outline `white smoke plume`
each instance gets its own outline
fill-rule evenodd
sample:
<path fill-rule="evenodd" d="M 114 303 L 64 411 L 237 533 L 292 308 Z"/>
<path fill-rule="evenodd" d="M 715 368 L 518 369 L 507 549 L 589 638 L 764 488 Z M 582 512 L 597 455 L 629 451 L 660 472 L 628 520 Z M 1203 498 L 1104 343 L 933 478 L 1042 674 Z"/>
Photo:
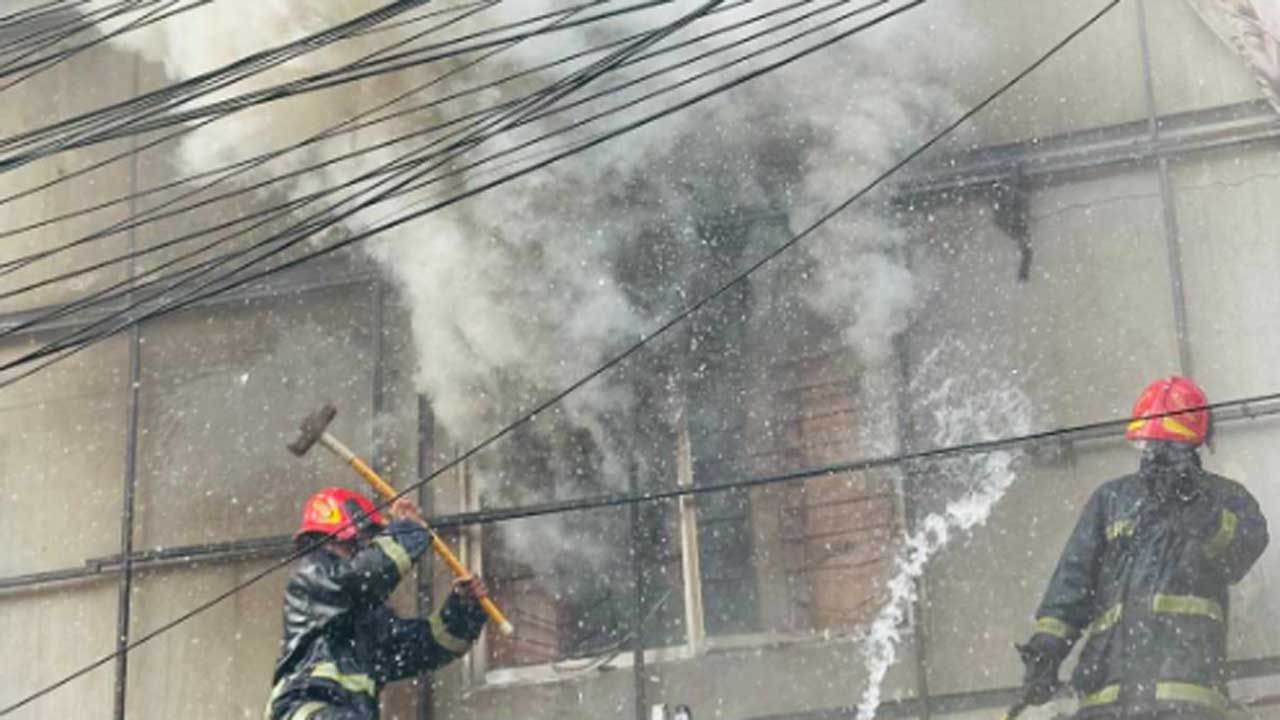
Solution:
<path fill-rule="evenodd" d="M 917 528 L 906 538 L 895 560 L 895 571 L 888 584 L 888 598 L 869 629 L 863 655 L 869 677 L 858 706 L 858 720 L 872 720 L 880 703 L 882 681 L 896 660 L 901 631 L 917 595 L 917 580 L 922 576 L 929 561 L 945 548 L 954 538 L 984 524 L 999 501 L 1017 478 L 1018 464 L 1023 456 L 1020 451 L 999 451 L 942 460 L 929 473 L 934 492 L 943 496 L 944 507 L 920 519 Z M 913 392 L 928 387 L 916 400 L 929 416 L 933 431 L 929 439 L 930 447 L 944 447 L 969 442 L 999 439 L 1029 433 L 1032 421 L 1032 402 L 1028 396 L 1008 379 L 983 370 L 955 375 L 955 368 L 964 366 L 951 356 L 958 346 L 952 339 L 944 338 L 937 348 L 924 358 L 911 385 Z"/>
<path fill-rule="evenodd" d="M 962 11 L 949 4 L 933 4 L 888 21 L 865 34 L 649 127 L 477 198 L 383 234 L 363 247 L 395 279 L 408 303 L 419 363 L 416 380 L 453 442 L 464 447 L 569 382 L 744 266 L 888 166 L 955 110 L 951 90 L 977 46 Z M 786 283 L 764 277 L 752 286 L 762 307 L 770 291 L 799 293 L 800 303 L 784 303 L 772 342 L 783 348 L 810 341 L 789 317 L 818 314 L 861 363 L 882 364 L 917 303 L 917 285 L 898 252 L 911 236 L 878 200 L 826 227 L 770 273 L 789 273 Z M 661 432 L 636 431 L 641 414 L 658 414 L 666 424 L 681 378 L 696 372 L 713 323 L 658 351 L 670 356 L 591 384 L 517 439 L 588 459 L 577 463 L 483 462 L 477 474 L 505 503 L 530 494 L 512 469 L 549 474 L 535 495 L 573 495 L 587 482 L 620 486 L 636 473 L 654 472 L 655 453 L 672 453 Z M 299 3 L 294 0 L 223 0 L 112 41 L 163 65 L 170 80 L 184 79 L 378 8 L 376 0 Z M 243 111 L 189 135 L 173 157 L 175 174 L 198 172 L 296 142 L 459 66 L 451 60 Z M 699 5 L 682 1 L 520 44 L 407 102 L 412 105 L 664 23 Z M 519 82 L 314 145 L 255 170 L 259 179 L 302 167 L 540 87 L 569 71 L 547 70 Z M 231 95 L 357 61 L 426 27 L 415 23 L 335 44 L 226 90 Z M 422 139 L 329 166 L 274 190 L 296 198 L 392 163 Z M 500 2 L 427 42 L 567 7 L 566 0 Z M 596 90 L 814 9 L 810 2 L 767 21 L 691 47 L 592 85 Z M 754 0 L 698 22 L 669 41 L 673 43 L 785 5 L 781 0 Z M 422 202 L 423 192 L 354 216 L 343 230 L 351 233 Z M 484 144 L 483 155 L 566 122 L 554 117 Z M 519 537 L 531 560 L 552 555 L 543 547 L 555 532 Z M 428 192 L 458 191 L 492 175 L 466 174 Z M 717 59 L 689 65 L 660 83 L 708 69 Z M 569 114 L 576 117 L 605 106 L 601 100 Z M 567 429 L 577 434 L 568 444 L 550 437 Z M 650 82 L 620 96 L 624 100 L 657 86 Z M 695 88 L 726 79 L 722 73 Z"/>

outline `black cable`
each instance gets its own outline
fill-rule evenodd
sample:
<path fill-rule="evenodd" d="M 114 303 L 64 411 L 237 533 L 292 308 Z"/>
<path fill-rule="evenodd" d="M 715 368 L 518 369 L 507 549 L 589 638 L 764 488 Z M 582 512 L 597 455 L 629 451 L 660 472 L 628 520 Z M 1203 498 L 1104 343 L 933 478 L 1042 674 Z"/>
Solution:
<path fill-rule="evenodd" d="M 338 188 L 333 188 L 306 196 L 258 213 L 254 213 L 214 227 L 212 231 L 229 228 L 248 220 L 267 215 L 266 219 L 229 236 L 223 237 L 211 244 L 168 261 L 150 270 L 145 274 L 151 274 L 183 262 L 217 245 L 245 234 L 297 208 L 334 191 L 353 184 L 350 180 Z M 38 323 L 63 316 L 86 305 L 86 298 L 82 298 L 23 322 L 0 333 L 0 337 L 31 327 Z M 442 80 L 450 75 L 463 71 L 516 45 L 518 42 L 496 49 L 466 64 L 372 110 L 374 112 L 410 94 Z M 102 298 L 118 288 L 126 288 L 119 293 L 113 293 L 115 298 L 155 284 L 158 280 L 139 284 L 131 277 L 90 295 L 87 301 L 93 301 Z M 571 9 L 554 20 L 552 24 L 564 22 L 580 11 L 580 7 Z M 216 261 L 216 259 L 180 271 L 179 276 L 200 270 Z M 192 236 L 177 238 L 182 241 Z M 164 244 L 175 244 L 175 240 Z M 207 234 L 203 231 L 194 235 Z"/>
<path fill-rule="evenodd" d="M 355 82 L 430 64 L 499 46 L 512 40 L 514 36 L 505 36 L 409 60 L 400 58 L 417 56 L 426 50 L 418 50 L 382 59 L 375 63 L 359 63 L 346 65 L 275 86 L 242 94 L 237 96 L 184 111 L 162 115 L 149 122 L 132 122 L 110 132 L 103 132 L 62 149 L 70 149 L 156 130 L 218 114 L 256 106 L 299 95 L 330 89 Z M 643 0 L 634 5 L 578 20 L 552 32 L 557 32 L 606 19 L 625 13 L 641 11 L 668 4 L 675 0 Z M 453 45 L 452 41 L 443 46 Z"/>
<path fill-rule="evenodd" d="M 9 148 L 10 155 L 0 158 L 0 171 L 14 168 L 56 153 L 198 119 L 209 113 L 219 114 L 262 104 L 300 93 L 323 89 L 483 50 L 513 40 L 508 37 L 458 48 L 410 63 L 390 63 L 386 60 L 344 65 L 337 68 L 185 112 L 170 112 L 179 106 L 238 82 L 236 66 L 245 61 L 262 62 L 256 56 L 136 99 L 0 140 L 0 147 Z M 668 3 L 673 0 L 644 0 L 638 4 L 621 10 L 574 21 L 573 27 L 627 12 L 641 10 Z M 331 43 L 360 29 L 353 20 L 333 29 Z M 424 3 L 428 0 L 399 0 L 386 7 L 392 9 L 369 14 L 369 16 L 390 16 L 395 5 Z M 267 58 L 296 51 L 290 44 L 259 54 Z M 128 115 L 121 122 L 111 123 L 118 115 Z M 559 13 L 545 13 L 541 18 L 551 17 Z M 365 27 L 387 19 L 383 17 L 375 23 L 364 22 Z M 61 134 L 63 140 L 54 140 Z"/>
<path fill-rule="evenodd" d="M 427 11 L 415 18 L 392 23 L 387 23 L 378 27 L 353 33 L 350 37 L 358 37 L 385 32 L 415 24 L 439 15 L 468 10 L 502 1 L 503 0 L 475 0 L 473 1 Z"/>
<path fill-rule="evenodd" d="M 237 191 L 186 206 L 177 212 L 154 215 L 161 210 L 262 165 L 293 150 L 307 145 L 319 138 L 333 133 L 363 118 L 393 105 L 412 95 L 425 90 L 505 49 L 499 48 L 491 53 L 441 75 L 402 94 L 317 133 L 302 142 L 234 164 L 234 170 L 198 188 L 188 191 L 106 228 L 61 245 L 0 263 L 0 277 L 44 259 L 93 241 L 106 238 L 216 202 L 243 193 Z M 445 21 L 422 33 L 444 29 L 492 6 L 491 0 L 476 9 Z M 96 265 L 95 269 L 140 256 L 134 252 L 103 264 Z M 83 273 L 78 272 L 43 281 L 60 281 Z M 13 295 L 23 291 L 19 289 L 7 293 Z M 34 289 L 34 285 L 26 288 Z"/>
<path fill-rule="evenodd" d="M 868 3 L 783 39 L 769 44 L 740 57 L 686 77 L 675 83 L 653 90 L 623 103 L 587 116 L 461 167 L 455 168 L 443 175 L 430 178 L 405 189 L 402 194 L 418 190 L 448 178 L 466 173 L 500 158 L 515 154 L 532 146 L 557 136 L 570 133 L 595 121 L 672 92 L 809 36 L 821 33 L 842 22 L 887 4 L 891 0 L 872 0 Z M 851 4 L 852 0 L 835 1 L 770 27 L 640 76 L 530 118 L 525 124 L 531 123 L 617 93 L 695 63 L 813 18 L 843 5 Z M 854 28 L 854 33 L 866 29 L 869 25 Z"/>
<path fill-rule="evenodd" d="M 70 59 L 112 39 L 204 6 L 215 0 L 193 0 L 192 4 L 174 9 L 183 0 L 169 0 L 157 8 L 148 12 L 117 29 L 101 35 L 83 43 L 0 73 L 1 78 L 26 70 L 30 70 L 0 86 L 0 92 L 8 90 Z"/>
<path fill-rule="evenodd" d="M 163 186 L 117 198 L 90 208 L 0 233 L 1 238 L 48 226 L 53 223 L 125 202 L 143 195 L 174 188 L 192 180 L 227 171 L 233 176 L 261 163 L 275 158 L 286 153 L 329 138 L 368 127 L 377 123 L 367 123 L 356 125 L 346 132 L 340 129 L 352 124 L 352 121 L 380 111 L 471 67 L 489 57 L 534 35 L 527 34 L 513 39 L 509 45 L 495 49 L 481 57 L 417 87 L 375 107 L 316 134 L 298 143 L 195 175 L 173 181 Z M 126 225 L 117 225 L 107 231 L 97 232 L 90 236 L 54 248 L 0 263 L 0 275 L 17 268 L 87 241 L 98 239 L 147 223 L 137 223 Z M 331 160 L 280 176 L 287 178 L 295 177 L 310 170 L 322 168 L 335 162 Z M 571 14 L 583 8 L 615 0 L 595 0 L 595 2 L 562 11 L 567 14 Z M 246 193 L 245 188 L 212 199 L 218 200 Z M 363 153 L 354 151 L 336 160 L 348 159 Z M 403 135 L 401 139 L 409 138 L 422 133 Z M 260 183 L 251 189 L 256 189 L 270 183 Z M 158 207 L 148 208 L 147 213 L 154 212 Z M 171 204 L 177 200 L 165 202 L 161 207 Z M 205 187 L 225 180 L 226 176 Z M 198 207 L 208 202 L 204 202 L 187 208 Z M 386 147 L 385 143 L 372 149 Z M 10 201 L 7 197 L 0 204 Z M 488 7 L 487 2 L 479 4 Z M 153 218 L 150 222 L 160 218 Z"/>
<path fill-rule="evenodd" d="M 338 242 L 258 272 L 231 281 L 231 276 L 245 269 L 247 264 L 202 285 L 198 293 L 189 293 L 183 298 L 165 304 L 136 316 L 129 313 L 147 301 L 139 301 L 89 326 L 63 336 L 41 348 L 1 365 L 2 372 L 62 350 L 80 342 L 95 342 L 133 324 L 179 310 L 212 296 L 294 267 L 415 219 L 489 190 L 636 129 L 787 64 L 924 3 L 927 0 L 914 0 L 874 20 L 838 34 L 829 39 L 667 108 L 603 134 L 544 160 L 490 182 L 482 184 L 429 206 L 425 209 L 404 215 Z M 125 323 L 80 340 L 74 339 L 92 329 L 119 318 L 127 318 Z M 314 231 L 286 243 L 268 253 L 273 255 L 295 245 Z M 230 283 L 208 289 L 222 280 Z M 270 237 L 254 248 L 275 240 Z M 363 208 L 346 212 L 347 217 Z M 10 382 L 0 382 L 0 388 L 8 386 Z M 262 256 L 248 264 L 261 261 Z M 771 258 L 766 258 L 761 264 L 767 263 Z"/>
<path fill-rule="evenodd" d="M 149 195 L 173 189 L 187 183 L 221 173 L 231 173 L 207 185 L 203 189 L 241 173 L 247 167 L 320 142 L 365 129 L 395 118 L 418 112 L 513 81 L 585 56 L 609 49 L 641 35 L 637 33 L 630 36 L 593 47 L 553 61 L 455 92 L 450 95 L 370 121 L 351 125 L 344 130 L 340 129 L 348 120 L 298 143 L 232 163 L 171 181 L 161 185 L 111 199 L 98 204 L 0 232 L 0 239 L 40 229 Z M 0 263 L 0 276 L 66 250 L 168 217 L 176 213 L 258 190 L 282 180 L 290 179 L 436 131 L 456 122 L 504 107 L 505 102 L 441 123 L 333 157 L 182 208 L 174 213 L 133 222 L 135 218 L 58 246 Z M 797 0 L 791 4 L 741 20 L 683 42 L 638 56 L 623 65 L 628 66 L 675 51 L 713 36 L 729 32 L 817 0 Z M 749 4 L 753 0 L 738 0 L 716 9 L 717 13 Z M 434 81 L 395 98 L 382 106 L 393 104 L 435 82 Z M 173 203 L 169 201 L 146 211 L 147 215 Z M 11 200 L 0 198 L 0 206 Z M 115 262 L 126 260 L 128 256 L 120 256 Z"/>
<path fill-rule="evenodd" d="M 475 447 L 398 493 L 397 499 L 421 487 L 432 479 L 458 465 L 530 421 L 537 415 L 613 367 L 756 271 L 779 253 L 773 253 L 701 301 L 693 304 L 632 346 L 529 412 L 524 414 Z M 0 717 L 7 715 L 69 683 L 185 622 L 289 564 L 302 555 L 295 551 L 282 562 L 274 563 L 245 581 L 221 593 L 118 649 L 0 710 Z M 843 208 L 864 196 L 912 159 L 926 151 L 978 112 L 993 102 L 1077 37 L 1095 24 L 1119 4 L 1120 0 L 1110 0 L 1106 5 L 1025 69 L 1000 87 L 980 103 L 908 156 L 906 162 L 900 162 L 855 193 L 839 208 Z M 781 246 L 782 250 L 792 246 L 818 226 L 812 225 L 805 232 Z M 309 552 L 330 538 L 324 538 L 303 549 Z M 828 214 L 819 220 L 819 224 L 833 216 Z M 389 500 L 379 507 L 390 506 Z"/>
<path fill-rule="evenodd" d="M 146 94 L 39 128 L 0 139 L 0 146 L 15 154 L 0 159 L 0 170 L 12 169 L 67 148 L 80 139 L 105 132 L 179 106 L 207 94 L 220 91 L 246 78 L 346 39 L 350 33 L 382 23 L 429 1 L 427 0 L 394 0 L 384 6 L 303 38 L 256 53 L 195 77 Z"/>
<path fill-rule="evenodd" d="M 211 123 L 228 116 L 229 114 L 212 117 L 195 124 L 151 140 L 141 146 L 128 150 L 25 190 L 6 196 L 0 197 L 0 206 L 22 199 L 98 170 L 164 143 L 196 131 Z M 174 181 L 162 186 L 116 199 L 109 203 L 89 208 L 89 211 L 127 202 L 132 198 L 173 188 L 191 180 L 200 179 L 254 161 L 258 158 L 249 158 L 223 167 L 203 172 Z M 0 233 L 0 238 L 35 228 L 28 226 L 17 230 Z M 373 123 L 358 125 L 352 128 L 352 132 L 382 121 L 381 119 Z M 523 39 L 519 35 L 508 39 L 514 43 Z M 383 119 L 391 119 L 400 115 L 398 112 Z M 81 213 L 77 212 L 62 217 L 73 217 Z M 738 0 L 739 3 L 744 4 L 752 0 Z M 518 73 L 510 79 L 529 73 Z M 516 24 L 525 24 L 522 20 Z M 37 227 L 45 224 L 40 222 Z"/>
<path fill-rule="evenodd" d="M 28 34 L 8 39 L 0 48 L 0 55 L 9 55 L 27 52 L 0 65 L 0 69 L 4 69 L 48 47 L 55 45 L 59 42 L 96 26 L 97 17 L 113 17 L 120 11 L 128 12 L 140 6 L 150 5 L 164 0 L 120 0 L 112 4 L 93 9 L 87 12 L 79 12 L 69 13 L 65 10 L 45 14 L 62 15 L 62 21 L 54 20 L 50 24 L 34 27 Z"/>
<path fill-rule="evenodd" d="M 519 103 L 523 104 L 507 112 L 498 120 L 509 125 L 521 121 L 521 116 L 539 110 L 608 70 L 613 69 L 628 57 L 632 56 L 706 12 L 693 12 L 683 20 L 649 32 L 630 45 L 558 81 L 548 88 L 529 95 Z M 204 263 L 200 274 L 271 243 L 284 239 L 289 241 L 268 254 L 275 254 L 321 230 L 362 210 L 361 206 L 317 223 L 317 219 L 356 197 L 352 196 L 331 207 L 304 220 L 279 236 L 272 236 L 244 250 Z M 127 317 L 130 311 L 172 289 L 172 284 L 161 291 L 59 339 L 57 348 L 47 345 L 39 354 L 43 356 L 64 350 L 74 338 L 120 317 Z M 500 127 L 486 137 L 478 135 L 455 142 L 446 151 L 463 152 L 506 128 Z M 217 278 L 199 286 L 195 290 L 204 289 L 221 280 Z M 402 166 L 396 174 L 413 170 L 414 164 Z M 454 134 L 475 133 L 477 128 L 464 128 Z M 706 4 L 704 8 L 713 8 L 725 0 L 715 0 Z M 233 274 L 260 260 L 255 259 L 228 274 Z M 571 14 L 565 14 L 557 22 L 567 22 Z M 447 163 L 450 158 L 447 154 L 436 166 Z M 191 275 L 191 269 L 186 269 L 178 275 Z M 26 357 L 28 361 L 39 358 L 33 354 Z M 396 178 L 392 177 L 378 182 L 385 183 Z M 345 185 L 353 185 L 358 181 L 348 181 Z M 398 186 L 412 181 L 412 176 Z M 32 321 L 28 321 L 22 326 L 29 326 Z M 433 159 L 433 156 L 416 162 Z"/>
<path fill-rule="evenodd" d="M 67 8 L 78 5 L 88 4 L 91 0 L 48 0 L 50 1 L 6 15 L 0 15 L 0 27 L 30 23 L 31 18 L 47 15 L 64 13 Z"/>
<path fill-rule="evenodd" d="M 70 312 L 85 306 L 87 302 L 100 300 L 105 302 L 115 297 L 127 294 L 127 290 L 115 292 L 111 298 L 107 296 L 108 291 L 114 290 L 131 284 L 133 280 L 123 280 L 105 289 L 98 291 L 88 298 L 84 298 L 55 309 L 42 315 L 38 315 L 27 320 L 0 333 L 0 338 L 5 335 L 24 330 L 41 322 L 64 316 Z M 238 224 L 243 221 L 265 213 L 254 213 L 254 214 L 199 232 L 180 237 L 162 244 L 169 245 L 185 241 L 194 236 L 206 234 L 210 231 L 216 231 Z M 165 263 L 163 267 L 150 269 L 147 274 L 151 274 L 175 265 L 195 255 L 201 254 L 212 246 L 208 245 L 193 252 Z M 294 209 L 300 204 L 307 204 L 315 200 L 320 195 L 330 191 L 324 191 L 289 202 L 287 209 Z M 229 237 L 225 237 L 213 243 L 215 245 L 242 235 L 266 223 L 259 223 L 254 226 L 238 232 Z M 348 182 L 348 184 L 376 175 L 378 173 L 371 173 Z M 476 165 L 489 163 L 496 158 L 491 157 Z M 746 24 L 759 18 L 753 18 L 734 25 Z M 150 252 L 151 248 L 139 251 L 134 255 Z M 186 269 L 176 275 L 188 274 L 191 269 Z M 153 285 L 155 281 L 146 283 L 146 285 Z M 105 263 L 101 263 L 93 268 L 99 267 Z M 195 269 L 203 269 L 203 265 Z M 793 7 L 801 3 L 796 3 Z"/>
<path fill-rule="evenodd" d="M 701 73 L 685 80 L 538 138 L 414 186 L 412 190 L 458 175 L 529 146 L 570 131 L 597 119 L 615 113 L 661 94 L 667 93 L 729 67 L 773 50 L 804 35 L 816 33 L 847 18 L 885 4 L 889 0 L 874 0 L 870 4 L 782 42 L 754 51 L 750 55 Z M 621 91 L 633 86 L 788 27 L 848 3 L 853 0 L 838 0 L 785 22 L 607 89 L 551 111 L 534 116 L 520 124 L 523 125 Z M 187 210 L 260 189 L 286 178 L 397 144 L 407 138 L 428 134 L 468 116 L 464 116 L 444 123 L 378 143 L 275 178 L 250 185 L 162 215 L 109 228 L 112 234 L 179 214 Z M 1 293 L 3 299 L 48 285 L 67 280 L 104 267 L 157 251 L 208 233 L 201 231 L 93 264 Z M 799 0 L 790 4 L 725 26 L 673 46 L 628 60 L 626 66 L 699 42 L 714 35 L 732 31 L 805 4 L 810 4 L 815 0 Z M 0 276 L 55 253 L 105 236 L 105 231 L 57 247 L 0 264 Z M 495 109 L 473 112 L 477 115 Z"/>
<path fill-rule="evenodd" d="M 134 20 L 115 30 L 42 59 L 36 63 L 31 63 L 32 70 L 0 87 L 0 92 L 9 89 L 105 42 L 216 2 L 218 0 L 192 0 L 191 4 L 173 9 L 181 0 L 171 0 L 164 5 Z"/>

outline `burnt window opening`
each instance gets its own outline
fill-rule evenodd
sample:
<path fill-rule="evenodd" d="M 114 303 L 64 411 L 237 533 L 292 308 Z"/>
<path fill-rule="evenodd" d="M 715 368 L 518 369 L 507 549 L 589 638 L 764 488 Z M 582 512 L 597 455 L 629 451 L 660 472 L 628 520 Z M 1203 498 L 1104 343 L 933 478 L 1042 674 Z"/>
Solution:
<path fill-rule="evenodd" d="M 636 539 L 626 507 L 521 523 L 558 522 L 575 543 L 610 549 L 611 561 L 590 570 L 555 558 L 523 559 L 508 535 L 485 529 L 482 541 L 485 573 L 497 599 L 521 630 L 511 639 L 489 636 L 488 669 L 546 666 L 567 671 L 631 651 L 638 631 L 644 648 L 682 648 L 695 654 L 720 640 L 738 642 L 759 634 L 848 632 L 868 623 L 880 606 L 900 530 L 901 499 L 891 474 L 861 473 L 820 477 L 773 486 L 699 494 L 685 500 L 642 504 Z M 775 283 L 746 283 L 733 287 L 668 340 L 663 352 L 638 357 L 627 380 L 643 400 L 612 431 L 626 435 L 643 468 L 634 471 L 625 488 L 614 477 L 607 489 L 668 489 L 676 485 L 712 486 L 853 459 L 866 455 L 860 427 L 864 412 L 857 368 L 836 329 L 825 325 L 796 298 L 795 278 L 807 274 L 793 271 Z M 540 459 L 519 466 L 522 473 L 563 479 L 536 499 L 590 496 L 606 489 L 589 461 L 590 442 L 571 452 L 534 453 Z M 754 231 L 727 224 L 697 230 L 716 262 L 685 283 L 693 296 L 720 271 L 743 263 Z M 637 557 L 644 568 L 639 613 L 633 561 Z M 563 470 L 578 461 L 588 472 Z"/>

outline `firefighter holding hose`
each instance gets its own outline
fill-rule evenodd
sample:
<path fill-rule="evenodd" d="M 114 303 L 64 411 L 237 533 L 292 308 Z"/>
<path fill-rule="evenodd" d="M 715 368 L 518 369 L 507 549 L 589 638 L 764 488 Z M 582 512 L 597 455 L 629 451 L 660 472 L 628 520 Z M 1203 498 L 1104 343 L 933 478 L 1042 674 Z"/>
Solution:
<path fill-rule="evenodd" d="M 1126 436 L 1142 449 L 1138 471 L 1106 483 L 1092 493 L 1069 539 L 1038 610 L 1034 634 L 1020 649 L 1025 667 L 1023 704 L 1038 705 L 1049 701 L 1058 685 L 1058 669 L 1077 639 L 1085 643 L 1071 681 L 1080 696 L 1079 718 L 1142 720 L 1221 717 L 1229 705 L 1224 690 L 1229 587 L 1244 577 L 1268 544 L 1267 524 L 1254 497 L 1240 484 L 1202 469 L 1198 450 L 1210 434 L 1211 418 L 1205 393 L 1189 379 L 1173 377 L 1153 382 L 1137 400 Z"/>

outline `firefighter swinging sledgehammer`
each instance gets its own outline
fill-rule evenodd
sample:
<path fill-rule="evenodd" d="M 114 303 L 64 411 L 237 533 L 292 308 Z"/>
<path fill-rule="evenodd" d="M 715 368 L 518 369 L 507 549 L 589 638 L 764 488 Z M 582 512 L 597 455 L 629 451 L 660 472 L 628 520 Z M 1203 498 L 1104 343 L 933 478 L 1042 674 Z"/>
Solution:
<path fill-rule="evenodd" d="M 369 499 L 353 491 L 332 487 L 314 494 L 305 504 L 303 520 L 295 537 L 300 546 L 309 546 L 330 533 L 335 536 L 300 558 L 287 583 L 284 602 L 284 643 L 273 677 L 274 688 L 266 712 L 267 720 L 377 720 L 379 711 L 378 694 L 384 684 L 438 668 L 463 655 L 480 635 L 488 617 L 479 602 L 487 596 L 483 582 L 471 576 L 457 580 L 445 604 L 428 619 L 398 618 L 384 603 L 415 561 L 430 547 L 431 537 L 414 502 L 402 498 L 391 505 L 388 524 Z"/>
<path fill-rule="evenodd" d="M 1058 668 L 1078 638 L 1085 643 L 1071 681 L 1081 700 L 1077 717 L 1083 720 L 1155 720 L 1221 717 L 1228 707 L 1224 675 L 1229 587 L 1243 578 L 1268 544 L 1267 524 L 1254 497 L 1240 484 L 1202 470 L 1198 450 L 1209 434 L 1211 420 L 1204 392 L 1187 378 L 1174 377 L 1153 382 L 1138 399 L 1126 437 L 1139 443 L 1142 454 L 1138 472 L 1104 483 L 1089 499 L 1067 543 L 1038 610 L 1034 634 L 1020 649 L 1025 667 L 1023 706 L 1047 703 L 1057 686 Z"/>

